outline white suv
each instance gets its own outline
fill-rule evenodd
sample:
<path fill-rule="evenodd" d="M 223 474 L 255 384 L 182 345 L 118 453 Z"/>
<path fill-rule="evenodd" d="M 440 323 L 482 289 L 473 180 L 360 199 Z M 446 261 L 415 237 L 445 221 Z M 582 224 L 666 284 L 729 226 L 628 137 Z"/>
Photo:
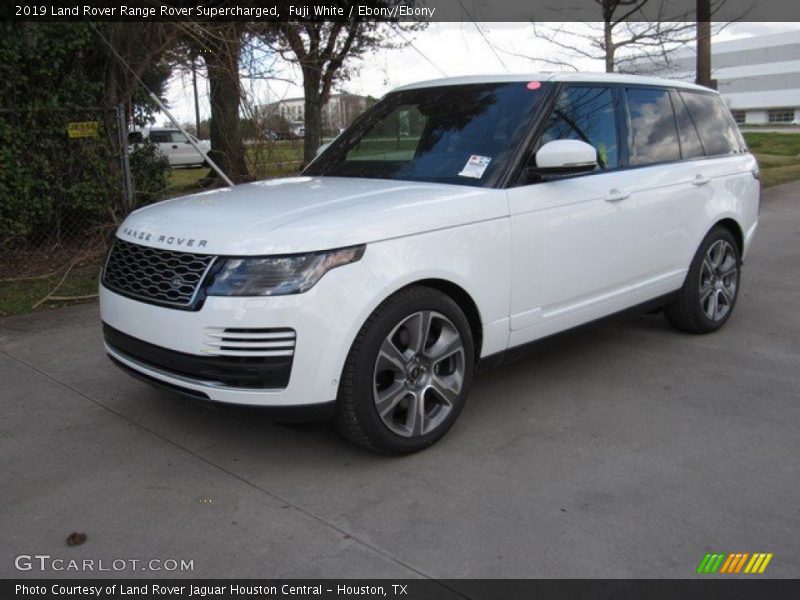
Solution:
<path fill-rule="evenodd" d="M 448 79 L 405 86 L 387 95 L 346 130 L 297 177 L 252 183 L 166 201 L 133 212 L 119 229 L 105 265 L 100 291 L 106 350 L 115 363 L 150 382 L 206 400 L 274 407 L 282 418 L 333 415 L 344 435 L 365 447 L 387 453 L 409 453 L 431 445 L 447 431 L 462 410 L 476 366 L 497 363 L 510 349 L 635 305 L 655 301 L 677 329 L 698 334 L 716 331 L 730 318 L 740 288 L 740 267 L 756 229 L 759 205 L 759 172 L 724 104 L 714 91 L 677 81 L 617 75 L 542 74 Z"/>
<path fill-rule="evenodd" d="M 192 139 L 203 152 L 199 153 L 179 129 L 162 129 L 150 128 L 139 131 L 134 131 L 129 134 L 128 139 L 129 145 L 134 146 L 142 143 L 146 140 L 156 145 L 160 152 L 166 156 L 171 167 L 178 166 L 201 166 L 205 163 L 206 155 L 211 149 L 210 141 L 204 140 L 199 140 L 192 135 Z"/>

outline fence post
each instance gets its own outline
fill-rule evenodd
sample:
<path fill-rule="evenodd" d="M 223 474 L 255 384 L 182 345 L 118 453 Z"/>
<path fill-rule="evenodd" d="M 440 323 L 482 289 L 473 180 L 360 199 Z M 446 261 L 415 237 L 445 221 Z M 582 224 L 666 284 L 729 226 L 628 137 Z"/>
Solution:
<path fill-rule="evenodd" d="M 124 104 L 119 103 L 116 110 L 117 114 L 119 142 L 121 165 L 123 176 L 123 199 L 127 214 L 134 209 L 133 188 L 128 150 L 128 139 L 127 122 Z"/>

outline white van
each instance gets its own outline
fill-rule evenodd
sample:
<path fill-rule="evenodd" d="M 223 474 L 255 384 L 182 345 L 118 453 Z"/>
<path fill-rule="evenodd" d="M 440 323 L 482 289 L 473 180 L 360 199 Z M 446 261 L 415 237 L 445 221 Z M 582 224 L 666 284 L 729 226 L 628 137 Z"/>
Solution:
<path fill-rule="evenodd" d="M 759 206 L 759 171 L 723 102 L 714 91 L 677 81 L 620 75 L 537 74 L 455 78 L 409 85 L 393 91 L 366 112 L 297 177 L 251 183 L 170 200 L 134 211 L 120 227 L 104 268 L 100 292 L 106 351 L 116 364 L 152 383 L 205 400 L 272 407 L 279 412 L 334 416 L 343 434 L 360 445 L 385 453 L 409 453 L 431 445 L 449 429 L 463 408 L 475 368 L 499 362 L 511 349 L 645 302 L 662 308 L 667 319 L 680 330 L 698 334 L 714 332 L 730 319 L 740 288 L 740 268 L 756 230 Z"/>
<path fill-rule="evenodd" d="M 199 140 L 192 135 L 192 140 L 200 147 L 202 153 L 198 152 L 183 133 L 178 129 L 154 128 L 147 128 L 129 133 L 128 140 L 129 145 L 134 146 L 142 143 L 146 140 L 156 145 L 160 151 L 168 158 L 170 166 L 201 166 L 205 164 L 206 155 L 211 149 L 211 143 L 206 140 Z"/>

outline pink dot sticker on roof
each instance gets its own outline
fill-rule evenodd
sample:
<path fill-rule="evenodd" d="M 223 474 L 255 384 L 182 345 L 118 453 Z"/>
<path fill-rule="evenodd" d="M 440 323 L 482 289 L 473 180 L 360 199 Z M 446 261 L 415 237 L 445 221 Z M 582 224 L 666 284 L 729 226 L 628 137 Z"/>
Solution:
<path fill-rule="evenodd" d="M 528 90 L 536 90 L 540 88 L 542 84 L 538 81 L 529 81 L 526 86 Z"/>

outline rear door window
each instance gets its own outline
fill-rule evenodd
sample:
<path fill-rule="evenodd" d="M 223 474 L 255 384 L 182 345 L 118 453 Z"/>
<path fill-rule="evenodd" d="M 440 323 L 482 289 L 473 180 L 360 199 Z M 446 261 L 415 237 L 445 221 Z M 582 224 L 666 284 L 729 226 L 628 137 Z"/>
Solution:
<path fill-rule="evenodd" d="M 644 165 L 677 160 L 681 158 L 677 127 L 669 92 L 665 89 L 653 88 L 627 88 L 625 92 L 629 119 L 628 135 L 629 165 Z"/>
<path fill-rule="evenodd" d="M 549 118 L 539 142 L 539 147 L 553 140 L 580 140 L 592 145 L 597 151 L 599 169 L 610 169 L 618 167 L 618 153 L 617 132 L 613 96 L 611 88 L 598 86 L 569 86 L 563 90 Z"/>
<path fill-rule="evenodd" d="M 719 96 L 714 94 L 681 90 L 679 94 L 683 100 L 696 126 L 707 156 L 716 156 L 734 154 L 744 150 L 744 144 L 739 134 L 736 124 Z"/>

